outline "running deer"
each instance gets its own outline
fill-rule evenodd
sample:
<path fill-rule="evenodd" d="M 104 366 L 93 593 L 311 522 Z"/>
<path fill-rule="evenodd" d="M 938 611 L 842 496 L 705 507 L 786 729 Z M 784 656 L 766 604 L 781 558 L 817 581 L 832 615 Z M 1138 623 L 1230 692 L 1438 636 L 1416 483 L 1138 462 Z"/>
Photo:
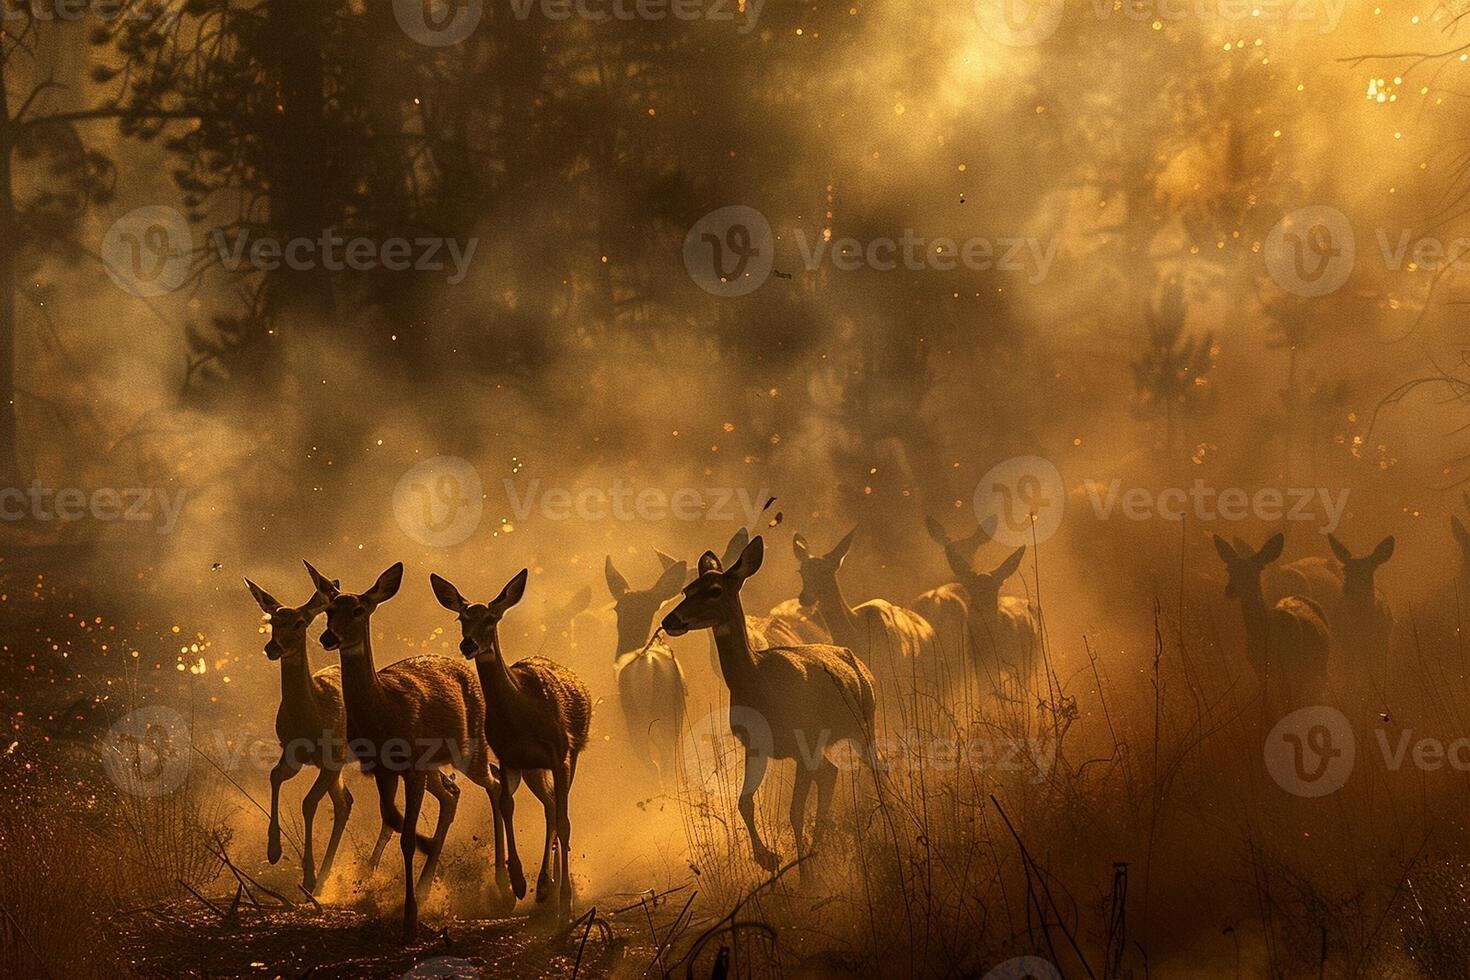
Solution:
<path fill-rule="evenodd" d="M 593 705 L 587 687 L 571 669 L 544 657 L 531 657 L 507 666 L 499 642 L 498 625 L 506 612 L 522 600 L 529 572 L 523 568 L 489 603 L 469 603 L 452 583 L 436 574 L 431 576 L 431 586 L 440 604 L 457 615 L 462 631 L 461 653 L 474 662 L 485 698 L 484 732 L 501 766 L 500 807 L 505 827 L 512 885 L 521 896 L 526 886 L 514 839 L 514 793 L 524 773 L 551 774 L 552 792 L 527 780 L 542 803 L 546 818 L 546 836 L 536 894 L 537 903 L 549 898 L 552 881 L 553 838 L 558 844 L 556 870 L 560 913 L 570 913 L 574 890 L 569 872 L 570 824 L 568 799 L 579 756 L 588 743 Z"/>
<path fill-rule="evenodd" d="M 853 651 L 871 667 L 881 659 L 885 668 L 877 672 L 883 679 L 885 695 L 903 690 L 910 681 L 927 684 L 936 668 L 936 639 L 933 627 L 917 613 L 882 599 L 868 600 L 855 607 L 849 605 L 836 578 L 857 531 L 855 527 L 827 554 L 818 557 L 812 553 L 804 537 L 798 533 L 793 538 L 793 550 L 798 561 L 802 587 L 799 601 L 802 606 L 815 608 L 828 629 L 832 642 Z"/>
<path fill-rule="evenodd" d="M 815 846 L 826 827 L 838 770 L 828 755 L 838 744 L 849 740 L 862 753 L 873 737 L 876 704 L 873 674 L 851 650 L 826 643 L 756 648 L 751 644 L 740 596 L 742 585 L 762 567 L 763 541 L 757 535 L 727 570 L 711 551 L 700 557 L 698 577 L 683 590 L 683 599 L 662 621 L 663 630 L 675 638 L 695 629 L 711 629 L 719 652 L 721 673 L 730 696 L 730 730 L 745 748 L 744 773 L 738 808 L 747 829 L 756 863 L 770 873 L 779 867 L 780 857 L 763 842 L 755 824 L 754 794 L 762 784 L 770 759 L 794 759 L 796 767 L 790 817 L 798 858 L 808 853 L 803 832 L 807 796 L 814 783 L 817 789 L 816 821 L 812 841 Z"/>
<path fill-rule="evenodd" d="M 949 654 L 968 668 L 974 664 L 969 627 L 971 595 L 961 580 L 940 585 L 917 596 L 912 604 L 913 610 L 926 619 L 935 630 L 937 644 L 942 653 Z M 976 530 L 966 538 L 950 539 L 942 525 L 932 517 L 925 517 L 926 529 L 931 539 L 940 545 L 950 566 L 968 569 L 978 548 L 991 538 L 978 524 Z"/>
<path fill-rule="evenodd" d="M 326 607 L 327 626 L 321 637 L 322 647 L 340 653 L 347 748 L 376 783 L 382 820 L 400 832 L 405 871 L 404 939 L 411 942 L 416 932 L 418 908 L 413 870 L 417 824 L 426 790 L 439 800 L 438 822 L 416 887 L 421 890 L 430 886 L 457 804 L 458 793 L 445 791 L 449 783 L 437 777 L 441 768 L 453 766 L 487 791 L 493 814 L 496 880 L 503 897 L 507 892 L 504 826 L 499 809 L 500 785 L 497 771 L 491 766 L 485 736 L 485 704 L 478 677 L 468 663 L 435 655 L 412 656 L 376 670 L 369 622 L 375 609 L 398 593 L 404 569 L 398 562 L 380 575 L 372 587 L 362 594 L 346 593 L 309 564 L 305 564 Z M 400 779 L 405 786 L 405 804 L 400 823 L 394 802 Z"/>
<path fill-rule="evenodd" d="M 634 591 L 615 567 L 610 555 L 605 560 L 605 578 L 614 602 L 617 634 L 614 668 L 620 702 L 630 743 L 661 781 L 673 775 L 677 745 L 683 730 L 686 701 L 686 686 L 683 670 L 670 647 L 658 640 L 649 641 L 649 634 L 661 605 L 681 593 L 687 574 L 687 564 L 658 553 L 665 570 L 651 588 Z"/>
<path fill-rule="evenodd" d="M 831 635 L 814 611 L 803 607 L 800 599 L 788 599 L 774 607 L 768 616 L 746 615 L 747 630 L 751 644 L 759 650 L 770 647 L 832 642 Z M 719 560 L 721 567 L 729 567 L 735 563 L 751 541 L 746 528 L 740 528 L 732 536 Z M 720 672 L 719 655 L 716 643 L 711 635 L 710 648 L 711 664 L 716 674 Z"/>
<path fill-rule="evenodd" d="M 1022 545 L 988 573 L 974 571 L 969 559 L 957 550 L 947 550 L 946 554 L 953 572 L 968 599 L 967 630 L 970 642 L 969 650 L 976 677 L 989 684 L 992 691 L 1007 691 L 1016 697 L 1028 687 L 1034 675 L 1041 632 L 1039 610 L 1023 597 L 1000 594 L 1005 581 L 1018 571 L 1027 547 Z"/>
<path fill-rule="evenodd" d="M 307 649 L 307 632 L 312 621 L 327 607 L 319 593 L 300 606 L 286 606 L 247 578 L 244 582 L 269 621 L 269 638 L 263 650 L 269 660 L 281 663 L 281 699 L 274 725 L 282 753 L 270 774 L 271 798 L 266 857 L 274 865 L 282 855 L 279 809 L 280 787 L 308 765 L 320 771 L 301 804 L 304 824 L 303 887 L 315 896 L 329 877 L 354 799 L 344 783 L 343 769 L 346 764 L 346 741 L 340 667 L 335 664 L 312 674 Z M 313 829 L 315 813 L 323 795 L 331 796 L 334 820 L 320 869 L 314 864 Z"/>
<path fill-rule="evenodd" d="M 1308 695 L 1324 681 L 1330 645 L 1327 618 L 1319 602 L 1309 597 L 1290 594 L 1268 607 L 1261 586 L 1262 571 L 1279 558 L 1284 547 L 1284 536 L 1279 532 L 1266 541 L 1259 551 L 1232 545 L 1216 534 L 1213 543 L 1229 574 L 1225 594 L 1240 604 L 1245 631 L 1245 653 L 1268 695 L 1267 704 L 1274 698 L 1290 704 Z"/>

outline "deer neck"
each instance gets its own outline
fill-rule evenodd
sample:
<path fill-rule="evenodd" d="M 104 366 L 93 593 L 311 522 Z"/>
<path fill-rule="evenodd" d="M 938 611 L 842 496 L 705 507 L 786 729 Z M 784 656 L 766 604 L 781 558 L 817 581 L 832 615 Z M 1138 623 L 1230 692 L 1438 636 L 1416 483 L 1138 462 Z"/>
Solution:
<path fill-rule="evenodd" d="M 476 670 L 488 704 L 503 710 L 520 696 L 519 689 L 510 676 L 500 645 L 497 628 L 491 631 L 489 640 L 490 648 L 487 652 L 477 654 L 474 660 Z"/>
<path fill-rule="evenodd" d="M 361 642 L 352 647 L 343 647 L 339 650 L 344 704 L 349 718 L 353 716 L 366 717 L 376 714 L 378 709 L 387 704 L 387 698 L 383 691 L 376 671 L 370 636 L 365 636 Z"/>
<path fill-rule="evenodd" d="M 315 700 L 312 692 L 310 663 L 305 648 L 281 658 L 281 702 L 292 715 L 315 715 Z"/>
<path fill-rule="evenodd" d="M 727 687 L 733 690 L 755 672 L 755 662 L 751 651 L 743 607 L 737 594 L 731 604 L 734 613 L 728 618 L 714 626 L 712 630 L 722 674 Z"/>
<path fill-rule="evenodd" d="M 1258 583 L 1255 588 L 1244 594 L 1239 599 L 1245 632 L 1246 650 L 1251 657 L 1259 663 L 1264 663 L 1267 649 L 1267 611 L 1264 598 Z"/>
<path fill-rule="evenodd" d="M 856 650 L 862 634 L 858 619 L 846 601 L 835 574 L 829 582 L 823 584 L 817 591 L 817 606 L 835 643 Z"/>

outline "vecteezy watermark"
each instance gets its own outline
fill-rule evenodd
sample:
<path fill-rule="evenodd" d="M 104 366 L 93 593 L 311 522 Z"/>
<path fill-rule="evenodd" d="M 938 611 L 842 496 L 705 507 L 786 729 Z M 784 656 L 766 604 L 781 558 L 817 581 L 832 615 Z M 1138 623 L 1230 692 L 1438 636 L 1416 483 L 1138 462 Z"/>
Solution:
<path fill-rule="evenodd" d="M 922 236 L 906 228 L 898 238 L 881 236 L 863 240 L 792 228 L 799 264 L 810 273 L 827 266 L 839 272 L 877 271 L 948 272 L 963 269 L 1023 275 L 1029 284 L 1038 284 L 1048 276 L 1059 245 L 1059 239 L 978 236 L 962 239 Z M 758 209 L 733 204 L 704 214 L 689 230 L 683 242 L 683 261 L 692 280 L 704 290 L 721 297 L 743 296 L 759 288 L 774 271 L 775 238 L 768 220 Z"/>
<path fill-rule="evenodd" d="M 1134 0 L 1119 5 L 1110 0 L 1091 0 L 1092 15 L 1099 23 L 1111 19 L 1116 12 L 1133 21 L 1159 30 L 1166 24 L 1194 21 L 1206 24 L 1315 24 L 1319 33 L 1331 33 L 1341 21 L 1345 0 Z M 997 43 L 1012 47 L 1027 47 L 1041 44 L 1055 34 L 1063 19 L 1065 0 L 973 0 L 973 10 L 982 30 Z"/>
<path fill-rule="evenodd" d="M 1115 478 L 1104 487 L 1099 481 L 1089 480 L 1083 484 L 1098 520 L 1108 520 L 1117 511 L 1128 520 L 1143 521 L 1155 518 L 1179 522 L 1189 515 L 1202 522 L 1256 520 L 1267 523 L 1321 521 L 1319 528 L 1324 535 L 1336 530 L 1345 511 L 1349 491 L 1345 487 L 1335 494 L 1327 488 L 1261 488 L 1251 492 L 1239 487 L 1216 488 L 1207 486 L 1203 479 L 1196 479 L 1189 489 L 1174 487 L 1156 491 L 1145 487 L 1133 487 L 1123 491 L 1121 479 Z M 1321 513 L 1316 509 L 1320 500 Z"/>
<path fill-rule="evenodd" d="M 682 487 L 671 491 L 655 487 L 633 487 L 616 478 L 609 487 L 585 486 L 576 489 L 559 487 L 542 490 L 539 480 L 532 479 L 522 492 L 511 479 L 506 479 L 504 488 L 512 513 L 517 520 L 524 521 L 534 513 L 554 522 L 575 519 L 589 522 L 606 520 L 627 521 L 739 521 L 747 526 L 755 524 L 771 494 L 765 487 L 753 493 L 744 488 L 715 487 L 707 488 Z"/>
<path fill-rule="evenodd" d="M 621 22 L 705 21 L 713 23 L 734 23 L 739 34 L 747 34 L 756 27 L 765 0 L 748 0 L 743 5 L 737 0 L 509 0 L 509 13 L 518 20 L 527 21 L 534 15 L 554 23 L 578 18 L 592 23 Z M 415 41 L 433 47 L 453 46 L 469 38 L 483 20 L 484 0 L 394 0 L 395 15 L 401 28 Z"/>
<path fill-rule="evenodd" d="M 414 466 L 399 479 L 393 492 L 392 503 L 394 515 L 401 529 L 413 540 L 428 547 L 443 548 L 453 547 L 467 540 L 479 526 L 483 510 L 483 487 L 478 471 L 467 460 L 452 456 L 436 456 Z"/>
<path fill-rule="evenodd" d="M 1066 491 L 1060 472 L 1050 460 L 1036 456 L 1020 456 L 1006 460 L 992 467 L 977 485 L 974 496 L 974 507 L 979 524 L 993 540 L 1005 546 L 1014 547 L 1045 541 L 1059 529 L 1065 509 Z"/>
<path fill-rule="evenodd" d="M 381 241 L 361 236 L 346 238 L 327 228 L 314 238 L 302 236 L 287 240 L 241 231 L 231 236 L 216 228 L 207 237 L 220 265 L 232 273 L 246 267 L 266 273 L 281 269 L 368 272 L 381 269 L 391 272 L 449 272 L 445 280 L 453 286 L 464 282 L 479 243 L 477 237 L 466 240 L 429 236 L 413 238 L 392 237 Z M 129 212 L 112 225 L 105 234 L 100 252 L 105 269 L 117 285 L 138 297 L 155 297 L 181 288 L 200 259 L 188 221 L 177 210 L 152 205 Z"/>
<path fill-rule="evenodd" d="M 1340 789 L 1346 784 L 1354 766 L 1356 745 L 1352 726 L 1341 712 L 1331 706 L 1319 705 L 1298 709 L 1277 722 L 1265 739 L 1264 756 L 1267 772 L 1281 788 L 1297 796 L 1312 798 L 1328 795 Z"/>
<path fill-rule="evenodd" d="M 1041 957 L 1028 955 L 1013 958 L 1000 963 L 985 974 L 982 980 L 1062 980 L 1062 975 L 1053 963 Z"/>
<path fill-rule="evenodd" d="M 1332 293 L 1346 283 L 1353 269 L 1356 251 L 1356 243 L 1352 227 L 1342 212 L 1328 206 L 1314 205 L 1297 209 L 1287 214 L 1273 227 L 1264 245 L 1264 262 L 1269 275 L 1283 289 L 1298 296 L 1317 297 Z"/>
<path fill-rule="evenodd" d="M 153 22 L 157 30 L 166 30 L 177 22 L 182 13 L 185 0 L 0 0 L 0 21 L 15 21 L 29 18 L 41 22 L 61 21 L 74 23 L 90 17 L 109 23 L 118 20 Z"/>
<path fill-rule="evenodd" d="M 683 262 L 692 280 L 703 289 L 719 297 L 735 297 L 747 294 L 760 287 L 770 275 L 774 264 L 774 238 L 766 217 L 755 209 L 741 205 L 730 205 L 707 213 L 689 229 L 683 244 Z"/>
<path fill-rule="evenodd" d="M 973 9 L 977 20 L 983 31 L 997 42 L 1012 47 L 1026 47 L 1040 44 L 1052 36 L 1060 25 L 1064 11 L 1064 0 L 974 0 Z"/>
<path fill-rule="evenodd" d="M 810 238 L 803 229 L 795 228 L 792 233 L 806 271 L 815 271 L 828 261 L 834 269 L 847 272 L 865 269 L 886 272 L 902 268 L 909 271 L 952 271 L 961 268 L 977 271 L 994 271 L 1024 275 L 1028 284 L 1039 284 L 1047 277 L 1059 244 L 1057 239 L 1043 240 L 1026 237 L 973 237 L 961 240 L 944 237 L 924 238 L 907 228 L 898 239 L 878 237 L 863 241 L 848 237 L 831 239 L 822 233 Z"/>
<path fill-rule="evenodd" d="M 0 521 L 17 522 L 32 520 L 40 522 L 71 522 L 83 520 L 145 522 L 156 522 L 158 534 L 169 534 L 176 525 L 188 492 L 183 488 L 172 492 L 161 488 L 101 488 L 88 491 L 80 488 L 48 488 L 36 480 L 27 488 L 0 488 Z"/>
<path fill-rule="evenodd" d="M 105 772 L 120 789 L 131 795 L 150 798 L 166 795 L 181 787 L 188 777 L 191 761 L 191 740 L 188 727 L 179 712 L 164 706 L 148 706 L 134 710 L 113 724 L 102 740 L 100 752 Z"/>

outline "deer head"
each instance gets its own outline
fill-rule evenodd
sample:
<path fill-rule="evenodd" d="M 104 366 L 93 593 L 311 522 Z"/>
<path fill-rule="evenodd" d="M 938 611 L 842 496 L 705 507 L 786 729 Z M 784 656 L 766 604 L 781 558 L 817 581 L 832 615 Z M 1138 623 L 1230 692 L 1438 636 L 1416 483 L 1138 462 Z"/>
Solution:
<path fill-rule="evenodd" d="M 310 624 L 326 607 L 326 601 L 320 592 L 315 593 L 304 605 L 293 607 L 284 605 L 247 578 L 245 583 L 263 612 L 269 617 L 269 638 L 264 648 L 265 655 L 272 661 L 306 654 L 307 630 Z"/>
<path fill-rule="evenodd" d="M 1026 546 L 1020 546 L 989 573 L 975 571 L 965 557 L 946 551 L 951 568 L 959 583 L 965 587 L 971 598 L 971 608 L 978 610 L 994 610 L 997 606 L 1001 589 L 1005 581 L 1018 570 L 1026 550 Z"/>
<path fill-rule="evenodd" d="M 952 563 L 958 559 L 967 565 L 973 559 L 978 547 L 992 539 L 984 527 L 977 524 L 976 530 L 964 538 L 950 539 L 940 522 L 931 516 L 926 516 L 925 521 L 926 529 L 932 540 L 943 548 L 947 559 Z"/>
<path fill-rule="evenodd" d="M 461 653 L 469 660 L 483 655 L 495 660 L 501 655 L 496 630 L 500 621 L 508 610 L 520 602 L 524 595 L 529 570 L 523 569 L 507 583 L 498 596 L 487 603 L 469 603 L 455 586 L 446 579 L 436 574 L 430 575 L 431 587 L 440 604 L 457 615 L 462 630 Z"/>
<path fill-rule="evenodd" d="M 328 580 L 308 562 L 306 567 L 321 597 L 326 600 L 327 626 L 320 639 L 323 648 L 329 650 L 356 651 L 366 648 L 370 639 L 369 618 L 376 608 L 396 595 L 402 581 L 403 566 L 400 561 L 383 572 L 369 590 L 361 594 L 342 593 L 336 580 Z"/>
<path fill-rule="evenodd" d="M 1382 540 L 1370 555 L 1356 559 L 1335 536 L 1329 534 L 1329 543 L 1336 558 L 1342 565 L 1344 574 L 1343 591 L 1346 596 L 1371 596 L 1375 594 L 1374 575 L 1376 569 L 1390 559 L 1396 546 L 1394 536 L 1389 536 Z"/>
<path fill-rule="evenodd" d="M 803 535 L 796 533 L 793 538 L 793 550 L 798 561 L 802 587 L 798 600 L 802 606 L 810 607 L 817 605 L 820 596 L 835 587 L 837 574 L 857 532 L 856 526 L 826 555 L 816 556 L 812 554 Z"/>
<path fill-rule="evenodd" d="M 633 590 L 615 567 L 609 555 L 605 562 L 605 573 L 609 590 L 615 603 L 614 608 L 617 627 L 619 652 L 636 649 L 644 644 L 650 627 L 660 607 L 679 593 L 687 576 L 687 564 L 656 551 L 665 568 L 658 580 L 647 590 Z"/>
<path fill-rule="evenodd" d="M 713 552 L 706 551 L 699 561 L 700 573 L 696 579 L 683 589 L 683 599 L 662 621 L 663 630 L 670 636 L 681 636 L 692 630 L 712 628 L 722 623 L 742 621 L 739 593 L 743 582 L 758 571 L 763 561 L 763 541 L 759 535 L 750 540 L 727 571 Z"/>
<path fill-rule="evenodd" d="M 1261 598 L 1260 576 L 1264 568 L 1279 558 L 1284 548 L 1284 535 L 1278 532 L 1266 541 L 1259 551 L 1254 551 L 1241 540 L 1234 546 L 1218 535 L 1214 536 L 1215 547 L 1226 567 L 1228 576 L 1225 594 L 1228 598 L 1239 599 Z"/>

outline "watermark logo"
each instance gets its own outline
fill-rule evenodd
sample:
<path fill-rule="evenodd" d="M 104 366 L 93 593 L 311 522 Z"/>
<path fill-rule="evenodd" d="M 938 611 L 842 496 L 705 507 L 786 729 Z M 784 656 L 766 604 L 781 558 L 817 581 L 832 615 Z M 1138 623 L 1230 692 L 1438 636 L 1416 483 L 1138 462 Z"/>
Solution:
<path fill-rule="evenodd" d="M 1116 510 L 1127 520 L 1143 521 L 1155 518 L 1179 522 L 1189 515 L 1202 522 L 1257 520 L 1267 524 L 1318 521 L 1322 534 L 1331 534 L 1336 530 L 1345 512 L 1349 490 L 1344 488 L 1335 493 L 1326 487 L 1266 487 L 1250 492 L 1240 487 L 1215 488 L 1207 485 L 1203 479 L 1196 479 L 1189 488 L 1171 487 L 1158 490 L 1136 486 L 1124 490 L 1121 479 L 1115 478 L 1104 487 L 1099 481 L 1089 480 L 1083 484 L 1098 521 L 1110 519 Z"/>
<path fill-rule="evenodd" d="M 1283 217 L 1270 232 L 1264 247 L 1264 261 L 1271 277 L 1283 290 L 1302 297 L 1320 297 L 1336 291 L 1346 283 L 1354 267 L 1356 250 L 1354 233 L 1346 217 L 1340 211 L 1327 206 L 1315 205 L 1294 210 Z"/>
<path fill-rule="evenodd" d="M 973 10 L 983 32 L 999 43 L 1011 47 L 1027 47 L 1040 44 L 1052 36 L 1060 25 L 1064 11 L 1064 0 L 974 0 Z"/>
<path fill-rule="evenodd" d="M 483 490 L 480 476 L 474 466 L 462 458 L 450 456 L 436 456 L 413 467 L 400 478 L 393 493 L 393 511 L 400 528 L 413 540 L 428 547 L 443 548 L 453 547 L 467 540 L 479 526 L 483 510 Z"/>
<path fill-rule="evenodd" d="M 166 795 L 181 787 L 189 775 L 191 747 L 190 733 L 183 717 L 171 708 L 156 705 L 136 709 L 117 721 L 104 736 L 101 747 L 102 762 L 108 777 L 123 791 L 134 796 L 154 798 Z"/>
<path fill-rule="evenodd" d="M 112 224 L 104 236 L 100 253 L 103 264 L 108 274 L 119 287 L 140 298 L 158 297 L 178 289 L 188 279 L 193 253 L 192 231 L 186 218 L 177 210 L 161 206 L 148 206 L 133 210 Z"/>
<path fill-rule="evenodd" d="M 556 487 L 543 489 L 539 479 L 530 480 L 522 493 L 512 479 L 506 478 L 502 484 L 511 512 L 517 521 L 526 521 L 533 513 L 552 521 L 578 520 L 592 522 L 605 520 L 657 522 L 667 520 L 732 522 L 754 525 L 772 496 L 764 486 L 752 494 L 747 488 L 713 487 L 704 488 L 682 487 L 669 491 L 656 487 L 633 487 L 616 478 L 609 487 L 585 486 L 575 489 Z"/>
<path fill-rule="evenodd" d="M 698 781 L 705 792 L 736 792 L 743 783 L 743 771 L 733 761 L 748 753 L 769 757 L 775 746 L 770 723 L 761 712 L 752 707 L 732 704 L 728 710 L 717 709 L 688 725 L 681 740 L 679 757 L 687 778 Z"/>
<path fill-rule="evenodd" d="M 725 298 L 743 296 L 759 288 L 770 275 L 774 262 L 774 240 L 768 220 L 756 209 L 741 205 L 730 205 L 707 213 L 687 232 L 683 247 L 683 257 L 686 270 L 694 282 L 711 294 Z"/>
<path fill-rule="evenodd" d="M 1051 461 L 1038 456 L 1022 456 L 1009 459 L 991 468 L 977 486 L 974 497 L 974 507 L 981 527 L 998 543 L 1010 547 L 1039 543 L 1051 537 L 1060 527 L 1065 507 L 1066 491 L 1059 471 Z"/>
<path fill-rule="evenodd" d="M 986 973 L 981 980 L 1062 980 L 1062 975 L 1051 962 L 1040 957 L 1027 955 L 1010 959 L 999 964 Z"/>
<path fill-rule="evenodd" d="M 54 521 L 66 523 L 82 520 L 144 522 L 155 522 L 157 534 L 168 534 L 174 529 L 182 513 L 187 493 L 184 488 L 171 492 L 163 488 L 100 488 L 89 491 L 74 487 L 48 488 L 36 479 L 28 488 L 10 487 L 0 488 L 0 521 L 9 522 L 35 521 L 45 523 Z"/>
<path fill-rule="evenodd" d="M 1352 726 L 1341 712 L 1331 706 L 1319 705 L 1299 709 L 1281 719 L 1267 736 L 1264 749 L 1266 767 L 1273 780 L 1284 790 L 1300 797 L 1317 798 L 1336 792 L 1345 785 L 1353 769 L 1356 752 L 1356 744 Z"/>
<path fill-rule="evenodd" d="M 1024 275 L 1031 286 L 1046 280 L 1059 246 L 1059 239 L 1042 240 L 1032 237 L 972 237 L 961 240 L 942 236 L 930 238 L 918 235 L 913 229 L 906 229 L 899 238 L 880 236 L 864 242 L 848 236 L 831 240 L 824 233 L 811 240 L 803 229 L 797 228 L 792 232 L 804 266 L 809 271 L 816 271 L 826 260 L 837 271 L 850 272 L 865 269 L 886 272 L 901 268 L 913 272 L 927 271 L 948 272 L 961 268 L 977 271 L 991 271 Z"/>
<path fill-rule="evenodd" d="M 467 39 L 476 30 L 484 15 L 484 0 L 393 0 L 394 13 L 401 29 L 413 40 L 429 47 L 451 47 Z"/>

